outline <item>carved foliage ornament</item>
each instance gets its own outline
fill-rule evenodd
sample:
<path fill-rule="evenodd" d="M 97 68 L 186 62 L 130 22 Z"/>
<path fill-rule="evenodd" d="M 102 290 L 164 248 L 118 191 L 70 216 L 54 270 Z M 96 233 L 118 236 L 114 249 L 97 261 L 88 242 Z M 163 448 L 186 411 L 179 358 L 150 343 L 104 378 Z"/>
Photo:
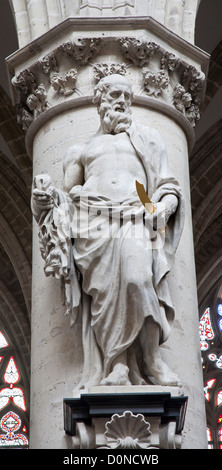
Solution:
<path fill-rule="evenodd" d="M 114 40 L 127 62 L 105 63 L 91 63 L 90 60 L 101 50 L 102 38 L 80 38 L 64 43 L 55 50 L 43 57 L 31 67 L 21 72 L 12 79 L 12 84 L 16 87 L 18 121 L 25 131 L 36 117 L 53 105 L 54 96 L 51 91 L 50 104 L 47 96 L 51 87 L 55 93 L 65 98 L 73 94 L 77 89 L 78 73 L 81 67 L 87 64 L 93 67 L 93 74 L 95 82 L 106 76 L 114 73 L 125 75 L 128 68 L 133 65 L 140 68 L 143 87 L 142 92 L 155 99 L 159 99 L 172 106 L 186 117 L 193 127 L 200 117 L 199 106 L 205 79 L 204 73 L 186 63 L 174 54 L 165 50 L 156 43 L 146 39 L 125 37 Z M 60 71 L 60 64 L 66 64 L 67 69 Z"/>
<path fill-rule="evenodd" d="M 98 38 L 80 38 L 72 41 L 73 42 L 68 42 L 61 45 L 60 48 L 62 50 L 64 54 L 69 56 L 75 59 L 76 63 L 80 65 L 84 65 L 88 63 L 89 59 L 91 59 L 94 54 L 94 53 L 98 52 L 100 48 L 101 40 Z"/>
<path fill-rule="evenodd" d="M 97 38 L 80 38 L 62 44 L 59 48 L 43 57 L 35 64 L 31 67 L 21 72 L 12 79 L 12 85 L 16 88 L 17 102 L 16 106 L 17 110 L 17 118 L 24 131 L 26 131 L 34 119 L 40 114 L 50 107 L 47 96 L 50 85 L 53 87 L 54 91 L 65 97 L 71 95 L 76 90 L 77 72 L 77 67 L 86 65 L 95 53 L 99 51 L 101 39 Z M 63 56 L 69 57 L 71 68 L 64 72 L 59 72 L 59 63 L 63 63 Z"/>
<path fill-rule="evenodd" d="M 54 54 L 52 52 L 51 54 L 44 56 L 38 63 L 41 69 L 42 69 L 45 74 L 49 74 L 52 71 L 57 72 L 58 70 L 56 58 Z"/>
<path fill-rule="evenodd" d="M 64 74 L 60 74 L 56 72 L 53 73 L 50 79 L 50 82 L 56 92 L 58 91 L 60 93 L 65 96 L 68 96 L 74 92 L 76 88 L 77 74 L 77 69 L 73 68 Z"/>
<path fill-rule="evenodd" d="M 201 101 L 200 97 L 204 86 L 205 74 L 194 67 L 187 64 L 174 54 L 167 51 L 154 42 L 148 42 L 142 39 L 128 38 L 122 38 L 119 42 L 122 51 L 129 61 L 133 62 L 135 66 L 143 67 L 144 90 L 149 95 L 158 98 L 162 96 L 162 91 L 170 85 L 173 92 L 171 103 L 179 111 L 189 120 L 192 126 L 195 126 L 196 121 L 200 118 L 199 105 Z M 155 69 L 158 64 L 160 71 L 152 70 L 153 63 L 155 63 Z"/>
<path fill-rule="evenodd" d="M 93 64 L 93 74 L 96 82 L 98 82 L 98 81 L 106 76 L 113 74 L 117 74 L 124 75 L 126 74 L 126 64 L 122 63 L 113 63 L 110 65 L 104 63 Z"/>
<path fill-rule="evenodd" d="M 160 96 L 162 94 L 162 90 L 166 89 L 169 85 L 169 79 L 167 74 L 165 71 L 153 72 L 146 69 L 144 69 L 143 72 L 144 83 L 144 87 L 148 95 L 153 95 L 156 97 Z"/>
<path fill-rule="evenodd" d="M 136 66 L 142 67 L 149 64 L 151 58 L 156 52 L 160 50 L 160 46 L 153 42 L 148 42 L 144 40 L 133 38 L 121 38 L 119 41 L 120 46 L 127 59 L 131 60 Z"/>

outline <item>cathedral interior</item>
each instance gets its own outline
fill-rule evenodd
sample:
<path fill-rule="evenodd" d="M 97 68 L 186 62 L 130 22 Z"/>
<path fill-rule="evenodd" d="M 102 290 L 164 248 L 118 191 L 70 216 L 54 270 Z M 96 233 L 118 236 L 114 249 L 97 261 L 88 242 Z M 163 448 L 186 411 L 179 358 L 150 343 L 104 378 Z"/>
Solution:
<path fill-rule="evenodd" d="M 222 221 L 222 33 L 221 28 L 222 4 L 220 0 L 201 0 L 196 19 L 195 45 L 209 54 L 210 58 L 205 99 L 201 109 L 201 116 L 195 128 L 196 142 L 190 154 L 190 185 L 192 206 L 193 232 L 200 325 L 200 334 L 202 343 L 203 385 L 205 392 L 209 448 L 222 448 L 222 297 L 222 245 L 221 241 Z M 16 407 L 16 398 L 11 399 L 6 411 L 17 410 L 23 424 L 23 434 L 28 437 L 30 372 L 31 329 L 30 325 L 31 307 L 32 243 L 32 216 L 30 206 L 30 199 L 32 180 L 32 162 L 26 151 L 25 135 L 17 120 L 15 108 L 12 103 L 5 59 L 18 49 L 17 33 L 10 2 L 6 0 L 0 1 L 0 45 L 0 179 L 1 189 L 0 260 L 0 362 L 0 390 L 9 385 L 19 387 L 21 398 L 20 405 Z M 15 379 L 8 380 L 5 372 L 12 357 Z M 0 419 L 6 414 L 5 403 L 1 409 L 0 401 Z"/>

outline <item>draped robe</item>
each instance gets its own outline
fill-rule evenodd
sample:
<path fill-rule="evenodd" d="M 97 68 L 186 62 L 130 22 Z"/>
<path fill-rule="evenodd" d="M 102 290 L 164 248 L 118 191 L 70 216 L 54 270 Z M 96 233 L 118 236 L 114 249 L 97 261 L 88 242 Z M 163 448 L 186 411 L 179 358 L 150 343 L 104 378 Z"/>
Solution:
<path fill-rule="evenodd" d="M 74 241 L 73 252 L 75 263 L 81 275 L 81 299 L 79 299 L 79 308 L 82 324 L 82 341 L 84 353 L 84 364 L 82 378 L 78 388 L 82 388 L 97 384 L 111 372 L 114 359 L 126 349 L 129 369 L 129 378 L 133 384 L 144 384 L 142 351 L 139 342 L 139 334 L 144 325 L 145 318 L 149 316 L 160 326 L 160 343 L 165 342 L 169 335 L 171 325 L 175 316 L 168 285 L 167 276 L 174 262 L 174 257 L 182 231 L 184 215 L 183 199 L 178 182 L 168 169 L 166 149 L 162 140 L 156 130 L 139 125 L 134 124 L 126 131 L 132 145 L 142 161 L 147 178 L 148 194 L 153 203 L 160 202 L 165 195 L 174 194 L 178 199 L 178 206 L 175 214 L 171 216 L 165 233 L 161 235 L 160 230 L 156 232 L 155 244 L 150 243 L 149 227 L 144 224 L 144 235 L 139 239 L 133 236 L 133 225 L 137 219 L 141 224 L 142 216 L 147 211 L 142 205 L 136 192 L 117 204 L 100 195 L 86 192 L 83 186 L 75 186 L 72 191 L 72 201 L 77 211 L 86 212 L 88 216 L 87 222 L 91 228 L 98 223 L 95 214 L 100 210 L 100 237 L 88 237 L 80 230 Z M 107 217 L 107 209 L 111 207 L 112 218 Z"/>
<path fill-rule="evenodd" d="M 129 377 L 132 384 L 146 384 L 146 378 L 143 372 L 143 354 L 140 344 L 139 337 L 146 318 L 150 316 L 159 327 L 161 344 L 168 338 L 175 313 L 169 290 L 167 276 L 174 262 L 174 256 L 182 233 L 184 218 L 184 203 L 178 181 L 169 171 L 165 146 L 159 134 L 156 130 L 133 123 L 126 131 L 131 143 L 143 164 L 147 180 L 148 194 L 153 203 L 160 202 L 164 196 L 171 194 L 178 198 L 178 206 L 176 212 L 170 217 L 164 234 L 158 229 L 155 234 L 155 242 L 151 241 L 150 227 L 146 222 L 146 210 L 142 205 L 136 192 L 116 203 L 101 195 L 87 192 L 83 186 L 75 186 L 70 193 L 71 201 L 61 191 L 57 191 L 58 204 L 49 214 L 43 215 L 40 224 L 47 271 L 65 280 L 66 293 L 74 318 L 79 315 L 82 327 L 82 342 L 84 357 L 82 377 L 77 389 L 96 385 L 111 372 L 113 362 L 123 351 L 127 351 L 127 361 L 129 368 Z M 72 204 L 75 214 L 67 234 L 67 220 L 62 209 L 65 201 Z M 98 210 L 100 214 L 99 236 L 88 236 L 87 227 L 95 234 L 98 227 Z M 86 214 L 87 226 L 81 221 L 80 226 L 75 222 Z M 143 236 L 134 236 L 139 227 Z M 50 240 L 50 249 L 44 244 L 44 240 Z M 75 240 L 73 244 L 66 240 L 71 237 Z"/>

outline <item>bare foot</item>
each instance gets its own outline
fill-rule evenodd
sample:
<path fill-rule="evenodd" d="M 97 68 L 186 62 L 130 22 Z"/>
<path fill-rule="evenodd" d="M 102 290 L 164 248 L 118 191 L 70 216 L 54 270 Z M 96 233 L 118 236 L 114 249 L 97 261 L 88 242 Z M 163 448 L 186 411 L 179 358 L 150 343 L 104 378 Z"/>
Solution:
<path fill-rule="evenodd" d="M 156 385 L 169 386 L 173 386 L 182 387 L 182 384 L 178 376 L 173 372 L 170 369 L 162 360 L 159 360 L 154 362 L 151 367 L 150 364 L 146 371 L 148 378 L 152 383 Z"/>
<path fill-rule="evenodd" d="M 129 369 L 127 366 L 120 363 L 117 363 L 114 367 L 112 372 L 109 374 L 107 378 L 103 379 L 100 383 L 100 385 L 106 385 L 110 386 L 115 385 L 131 385 L 131 382 L 129 381 L 128 372 L 129 374 Z"/>

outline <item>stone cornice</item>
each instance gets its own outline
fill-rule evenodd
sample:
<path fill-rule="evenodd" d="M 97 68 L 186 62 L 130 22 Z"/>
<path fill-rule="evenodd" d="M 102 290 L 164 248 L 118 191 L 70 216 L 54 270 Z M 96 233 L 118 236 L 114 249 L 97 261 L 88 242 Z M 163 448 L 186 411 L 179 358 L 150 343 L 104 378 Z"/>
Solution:
<path fill-rule="evenodd" d="M 169 45 L 169 47 L 177 50 L 191 60 L 199 62 L 204 73 L 207 74 L 210 55 L 179 36 L 151 17 L 129 17 L 121 18 L 121 17 L 116 18 L 80 17 L 82 18 L 72 17 L 66 19 L 59 24 L 52 28 L 47 32 L 20 49 L 11 55 L 6 59 L 9 69 L 19 62 L 23 63 L 24 59 L 28 60 L 33 57 L 33 53 L 37 53 L 41 54 L 45 44 L 50 44 L 51 48 L 56 42 L 60 36 L 60 34 L 69 33 L 69 30 L 80 32 L 88 32 L 89 30 L 96 31 L 99 37 L 103 36 L 110 31 L 115 36 L 117 31 L 123 31 L 123 36 L 126 29 L 133 31 L 140 30 L 144 30 L 154 34 L 160 39 Z"/>

